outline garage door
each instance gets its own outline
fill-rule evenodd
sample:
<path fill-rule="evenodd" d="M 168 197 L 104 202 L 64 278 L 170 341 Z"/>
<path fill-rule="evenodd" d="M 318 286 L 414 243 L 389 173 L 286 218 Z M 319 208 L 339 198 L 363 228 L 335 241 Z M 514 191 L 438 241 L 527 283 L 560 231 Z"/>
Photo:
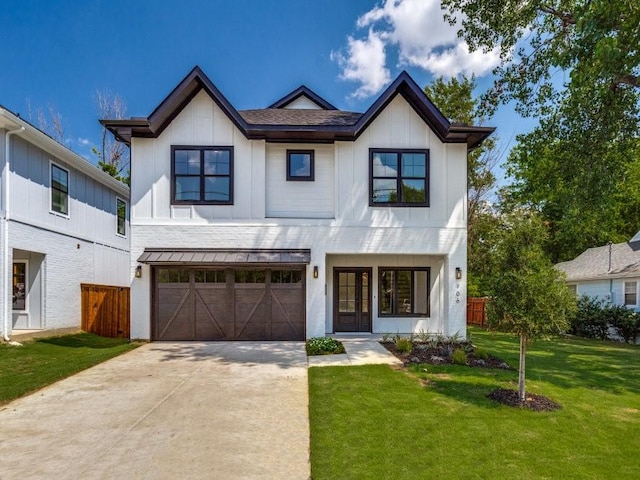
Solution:
<path fill-rule="evenodd" d="M 153 340 L 305 340 L 305 268 L 287 266 L 283 268 L 274 267 L 254 269 L 155 267 L 154 272 L 154 295 Z"/>

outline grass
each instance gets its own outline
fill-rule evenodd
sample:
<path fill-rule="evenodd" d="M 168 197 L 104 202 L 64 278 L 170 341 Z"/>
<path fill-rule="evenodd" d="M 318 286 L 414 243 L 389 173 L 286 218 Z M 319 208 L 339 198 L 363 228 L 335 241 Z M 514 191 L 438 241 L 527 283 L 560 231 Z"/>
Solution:
<path fill-rule="evenodd" d="M 25 395 L 116 356 L 135 348 L 140 344 L 130 343 L 125 339 L 118 339 L 106 338 L 87 333 L 39 339 L 31 342 L 27 342 L 21 347 L 10 346 L 5 344 L 0 344 L 0 405 Z"/>
<path fill-rule="evenodd" d="M 574 339 L 556 339 L 552 341 L 538 341 L 530 347 L 527 356 L 527 391 L 547 396 L 564 407 L 556 412 L 536 412 L 504 406 L 487 399 L 486 395 L 497 387 L 517 389 L 517 372 L 484 369 L 453 365 L 421 365 L 406 371 L 398 371 L 384 365 L 356 367 L 316 367 L 309 369 L 312 479 L 427 479 L 454 478 L 477 479 L 600 479 L 639 478 L 638 443 L 640 436 L 640 347 Z M 515 337 L 472 329 L 472 339 L 475 344 L 515 366 L 518 360 L 518 341 Z"/>

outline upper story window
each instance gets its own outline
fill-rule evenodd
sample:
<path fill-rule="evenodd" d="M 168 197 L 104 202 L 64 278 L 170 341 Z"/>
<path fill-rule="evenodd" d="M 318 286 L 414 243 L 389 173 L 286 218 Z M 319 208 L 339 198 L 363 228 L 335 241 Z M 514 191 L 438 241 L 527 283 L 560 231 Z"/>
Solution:
<path fill-rule="evenodd" d="M 198 204 L 233 205 L 233 147 L 226 147 L 172 146 L 172 204 Z"/>
<path fill-rule="evenodd" d="M 69 171 L 53 163 L 50 164 L 51 196 L 51 211 L 63 215 L 68 216 L 69 212 Z"/>
<path fill-rule="evenodd" d="M 116 199 L 117 229 L 117 234 L 122 236 L 126 236 L 126 202 L 119 198 Z"/>
<path fill-rule="evenodd" d="M 314 150 L 287 150 L 287 181 L 314 181 Z"/>
<path fill-rule="evenodd" d="M 422 149 L 370 149 L 370 206 L 429 206 L 429 151 Z"/>

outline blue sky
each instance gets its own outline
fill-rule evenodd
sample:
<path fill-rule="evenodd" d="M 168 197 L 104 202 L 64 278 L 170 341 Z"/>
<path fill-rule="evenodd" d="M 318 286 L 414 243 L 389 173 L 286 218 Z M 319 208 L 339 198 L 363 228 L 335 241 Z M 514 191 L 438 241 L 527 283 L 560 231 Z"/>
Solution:
<path fill-rule="evenodd" d="M 99 142 L 100 126 L 97 121 L 96 91 L 107 89 L 121 96 L 127 105 L 127 116 L 147 116 L 173 88 L 195 65 L 199 65 L 237 109 L 264 108 L 303 83 L 342 110 L 364 111 L 402 70 L 407 70 L 419 85 L 426 85 L 436 75 L 477 74 L 480 88 L 487 86 L 491 79 L 490 69 L 496 62 L 495 54 L 468 54 L 465 45 L 442 19 L 438 0 L 182 0 L 128 1 L 114 0 L 5 0 L 0 15 L 0 37 L 4 60 L 0 75 L 0 103 L 29 121 L 29 104 L 33 124 L 37 107 L 47 110 L 51 105 L 62 117 L 66 142 L 71 149 L 89 158 L 92 145 Z M 531 120 L 521 120 L 507 105 L 488 123 L 497 127 L 502 143 L 508 143 L 516 134 L 531 128 Z"/>

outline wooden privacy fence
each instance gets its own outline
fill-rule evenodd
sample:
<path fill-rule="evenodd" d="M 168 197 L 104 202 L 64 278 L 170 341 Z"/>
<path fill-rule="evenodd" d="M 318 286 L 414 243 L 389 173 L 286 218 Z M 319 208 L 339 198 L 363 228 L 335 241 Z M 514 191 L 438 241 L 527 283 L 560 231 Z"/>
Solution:
<path fill-rule="evenodd" d="M 467 298 L 467 325 L 477 325 L 482 327 L 486 327 L 487 321 L 486 305 L 489 299 L 486 297 L 479 298 Z"/>
<path fill-rule="evenodd" d="M 130 306 L 130 288 L 90 284 L 81 284 L 81 327 L 83 331 L 106 337 L 117 338 L 129 338 L 130 334 L 129 314 Z"/>

